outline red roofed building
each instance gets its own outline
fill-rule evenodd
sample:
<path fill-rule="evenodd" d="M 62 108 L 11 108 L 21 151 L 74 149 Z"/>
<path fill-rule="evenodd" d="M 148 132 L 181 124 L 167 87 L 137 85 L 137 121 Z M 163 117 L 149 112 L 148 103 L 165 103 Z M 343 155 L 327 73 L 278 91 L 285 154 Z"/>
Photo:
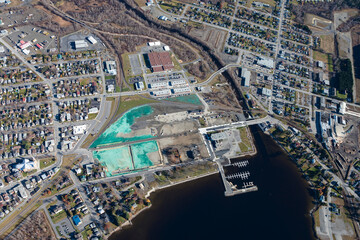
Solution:
<path fill-rule="evenodd" d="M 169 52 L 152 52 L 147 54 L 149 62 L 150 62 L 151 68 L 153 72 L 157 72 L 166 71 L 170 70 L 174 68 L 174 65 L 171 59 Z"/>

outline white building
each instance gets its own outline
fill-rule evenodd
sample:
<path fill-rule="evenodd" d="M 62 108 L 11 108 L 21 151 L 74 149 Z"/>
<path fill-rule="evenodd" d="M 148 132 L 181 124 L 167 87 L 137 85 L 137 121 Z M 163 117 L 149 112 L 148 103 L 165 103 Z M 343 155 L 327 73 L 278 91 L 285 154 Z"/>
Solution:
<path fill-rule="evenodd" d="M 164 82 L 157 82 L 149 84 L 150 88 L 154 89 L 159 88 L 165 87 L 167 86 L 167 82 L 163 81 Z"/>
<path fill-rule="evenodd" d="M 91 108 L 89 110 L 89 114 L 94 114 L 99 112 L 99 109 L 96 107 Z"/>
<path fill-rule="evenodd" d="M 73 127 L 73 131 L 74 135 L 83 134 L 85 133 L 86 129 L 86 125 L 78 125 Z"/>
<path fill-rule="evenodd" d="M 135 85 L 136 90 L 143 90 L 145 87 L 143 82 L 142 81 L 140 82 L 136 82 Z"/>
<path fill-rule="evenodd" d="M 153 91 L 152 93 L 153 95 L 158 97 L 161 96 L 166 96 L 171 95 L 171 93 L 170 89 L 163 89 L 165 90 L 161 90 Z"/>
<path fill-rule="evenodd" d="M 271 89 L 263 88 L 262 89 L 262 95 L 269 96 L 271 96 L 272 92 Z"/>
<path fill-rule="evenodd" d="M 174 88 L 173 91 L 174 94 L 179 94 L 191 92 L 191 89 L 188 87 L 184 87 L 180 88 Z"/>
<path fill-rule="evenodd" d="M 343 115 L 345 114 L 346 110 L 346 103 L 345 102 L 341 102 L 340 104 L 339 113 Z"/>
<path fill-rule="evenodd" d="M 115 61 L 105 61 L 105 71 L 108 73 L 112 75 L 116 75 L 117 74 L 116 63 Z"/>
<path fill-rule="evenodd" d="M 245 68 L 242 68 L 241 71 L 241 77 L 243 78 L 242 81 L 242 85 L 246 87 L 249 87 L 250 85 L 250 80 L 251 72 Z"/>
<path fill-rule="evenodd" d="M 183 79 L 178 80 L 170 81 L 169 84 L 171 86 L 177 86 L 184 85 L 188 85 L 187 81 Z"/>
<path fill-rule="evenodd" d="M 162 48 L 166 51 L 170 51 L 170 47 L 169 46 L 165 46 Z"/>
<path fill-rule="evenodd" d="M 84 41 L 86 40 L 76 40 L 75 42 L 74 40 L 75 49 L 79 49 L 88 47 L 88 43 L 86 42 Z"/>
<path fill-rule="evenodd" d="M 86 39 L 92 44 L 96 44 L 97 42 L 97 40 L 92 36 L 88 36 Z"/>
<path fill-rule="evenodd" d="M 271 69 L 274 68 L 274 60 L 270 58 L 263 58 L 259 60 L 258 59 L 257 63 L 260 67 L 261 66 Z"/>

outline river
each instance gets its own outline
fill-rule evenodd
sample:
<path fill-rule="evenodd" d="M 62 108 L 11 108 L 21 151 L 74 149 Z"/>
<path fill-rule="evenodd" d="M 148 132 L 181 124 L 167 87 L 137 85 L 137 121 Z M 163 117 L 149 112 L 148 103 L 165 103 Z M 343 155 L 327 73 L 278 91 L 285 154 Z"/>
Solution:
<path fill-rule="evenodd" d="M 256 175 L 256 181 L 259 191 L 225 198 L 223 184 L 218 174 L 196 180 L 158 191 L 151 194 L 152 207 L 139 215 L 132 221 L 133 225 L 113 234 L 109 240 L 168 240 L 239 239 L 252 239 L 301 240 L 314 239 L 312 228 L 312 221 L 309 215 L 312 199 L 308 192 L 308 185 L 301 176 L 296 166 L 274 141 L 271 137 L 262 133 L 257 126 L 251 127 L 258 151 L 256 156 L 248 159 L 253 162 L 256 167 L 251 172 Z"/>

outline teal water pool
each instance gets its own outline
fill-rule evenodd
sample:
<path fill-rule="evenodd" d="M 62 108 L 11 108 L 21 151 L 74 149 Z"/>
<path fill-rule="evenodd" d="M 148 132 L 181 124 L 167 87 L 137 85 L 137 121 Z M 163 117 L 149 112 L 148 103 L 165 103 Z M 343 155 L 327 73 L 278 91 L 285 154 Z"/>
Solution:
<path fill-rule="evenodd" d="M 164 100 L 176 102 L 188 103 L 196 105 L 202 105 L 202 104 L 199 98 L 194 94 L 190 95 L 182 96 L 177 97 L 169 98 L 164 99 Z"/>
<path fill-rule="evenodd" d="M 146 168 L 154 165 L 152 161 L 150 159 L 148 155 L 148 154 L 159 151 L 158 150 L 158 146 L 156 141 L 146 141 L 148 142 L 144 142 L 131 145 L 131 148 L 135 170 L 136 169 Z"/>
<path fill-rule="evenodd" d="M 130 151 L 128 146 L 124 146 L 124 147 L 115 148 L 98 151 L 93 151 L 93 157 L 97 159 L 98 159 L 102 166 L 106 167 L 107 168 L 106 175 L 108 176 L 112 176 L 114 171 L 120 171 L 133 170 L 134 168 L 131 158 Z"/>
<path fill-rule="evenodd" d="M 126 134 L 131 132 L 131 126 L 135 123 L 136 119 L 142 117 L 150 115 L 153 111 L 152 107 L 148 105 L 145 105 L 133 108 L 125 113 L 114 123 L 101 134 L 93 143 L 90 147 L 94 148 L 98 146 L 111 144 L 116 143 L 120 143 L 134 141 L 141 140 L 154 137 L 151 135 L 142 135 L 129 138 L 120 137 L 116 136 L 120 133 Z"/>

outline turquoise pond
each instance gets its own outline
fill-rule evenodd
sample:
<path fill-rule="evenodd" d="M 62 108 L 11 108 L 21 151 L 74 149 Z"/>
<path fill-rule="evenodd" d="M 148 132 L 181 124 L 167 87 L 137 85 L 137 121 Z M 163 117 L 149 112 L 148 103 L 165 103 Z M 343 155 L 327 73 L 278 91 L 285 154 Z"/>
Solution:
<path fill-rule="evenodd" d="M 98 151 L 93 151 L 93 158 L 98 159 L 102 166 L 106 167 L 107 170 L 106 173 L 107 176 L 112 176 L 117 175 L 122 173 L 114 173 L 114 171 L 125 172 L 132 170 L 141 169 L 149 167 L 154 165 L 150 159 L 148 154 L 158 151 L 158 146 L 156 141 L 149 141 L 115 148 L 106 149 Z M 132 157 L 131 158 L 130 149 L 131 148 Z"/>
<path fill-rule="evenodd" d="M 136 119 L 142 117 L 147 116 L 153 113 L 152 107 L 148 105 L 144 105 L 142 106 L 136 107 L 123 114 L 119 119 L 108 128 L 95 140 L 91 146 L 93 148 L 104 145 L 108 145 L 110 144 L 128 142 L 140 140 L 151 138 L 153 138 L 153 135 L 145 135 L 137 136 L 129 138 L 120 137 L 116 136 L 120 133 L 127 134 L 131 132 L 131 126 L 135 123 Z"/>
<path fill-rule="evenodd" d="M 202 105 L 202 104 L 199 98 L 194 94 L 190 95 L 182 96 L 177 97 L 169 98 L 164 99 L 164 100 L 176 102 L 188 103 L 196 105 Z"/>

